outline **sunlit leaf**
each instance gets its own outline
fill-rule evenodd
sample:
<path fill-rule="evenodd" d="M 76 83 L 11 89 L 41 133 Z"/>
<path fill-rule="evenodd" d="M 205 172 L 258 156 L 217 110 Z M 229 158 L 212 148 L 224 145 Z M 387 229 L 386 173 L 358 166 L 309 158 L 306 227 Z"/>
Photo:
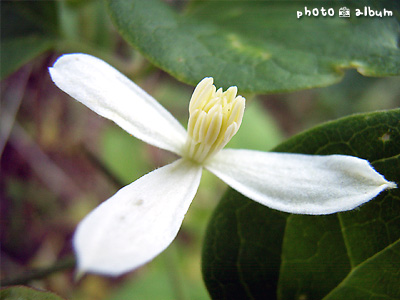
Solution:
<path fill-rule="evenodd" d="M 246 103 L 246 108 L 244 116 L 244 120 L 241 125 L 240 129 L 227 146 L 227 148 L 237 148 L 259 150 L 270 149 L 275 146 L 281 141 L 283 140 L 283 133 L 279 130 L 277 125 L 270 114 L 262 106 L 258 101 L 253 101 L 250 103 Z M 263 138 L 267 136 L 267 139 Z"/>
<path fill-rule="evenodd" d="M 148 156 L 142 142 L 131 136 L 116 126 L 109 126 L 103 133 L 101 139 L 101 149 L 100 158 L 109 171 L 115 176 L 124 184 L 128 184 L 132 182 L 143 175 L 151 169 Z"/>
<path fill-rule="evenodd" d="M 314 1 L 193 1 L 193 5 L 179 9 L 160 0 L 107 0 L 110 15 L 122 36 L 138 49 L 153 63 L 184 82 L 195 84 L 206 76 L 213 76 L 218 86 L 228 87 L 235 84 L 242 90 L 267 93 L 302 89 L 333 84 L 341 79 L 345 69 L 355 68 L 365 76 L 387 76 L 399 74 L 400 68 L 400 52 L 397 44 L 399 26 L 394 17 L 356 17 L 354 8 L 352 18 L 338 18 L 339 7 L 350 4 L 346 2 Z M 297 11 L 305 11 L 305 6 L 311 8 L 332 7 L 335 11 L 335 17 L 304 17 L 297 20 Z M 362 1 L 357 1 L 357 7 L 363 8 Z"/>

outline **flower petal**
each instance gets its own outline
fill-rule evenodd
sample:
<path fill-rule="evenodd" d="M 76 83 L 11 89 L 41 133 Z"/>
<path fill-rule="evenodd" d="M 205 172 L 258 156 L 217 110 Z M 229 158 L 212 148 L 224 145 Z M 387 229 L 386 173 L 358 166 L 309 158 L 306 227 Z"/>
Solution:
<path fill-rule="evenodd" d="M 268 207 L 289 213 L 306 214 L 328 214 L 352 209 L 368 201 L 387 188 L 395 188 L 397 184 L 387 181 L 373 169 L 367 161 L 352 156 L 338 155 L 323 156 L 285 153 L 262 152 L 249 150 L 243 150 L 225 149 L 212 158 L 205 167 L 242 194 Z"/>
<path fill-rule="evenodd" d="M 151 260 L 165 249 L 176 237 L 184 217 L 197 190 L 200 182 L 202 168 L 184 159 L 181 159 L 173 163 L 158 169 L 140 178 L 136 181 L 118 191 L 115 195 L 100 205 L 87 216 L 83 220 L 78 226 L 74 239 L 74 247 L 77 254 L 79 272 L 91 272 L 117 276 L 136 268 Z"/>
<path fill-rule="evenodd" d="M 53 81 L 59 88 L 100 115 L 113 121 L 129 133 L 142 140 L 157 147 L 180 154 L 186 139 L 186 131 L 176 119 L 152 97 L 129 79 L 105 62 L 95 57 L 85 54 L 68 54 L 60 57 L 49 71 Z"/>

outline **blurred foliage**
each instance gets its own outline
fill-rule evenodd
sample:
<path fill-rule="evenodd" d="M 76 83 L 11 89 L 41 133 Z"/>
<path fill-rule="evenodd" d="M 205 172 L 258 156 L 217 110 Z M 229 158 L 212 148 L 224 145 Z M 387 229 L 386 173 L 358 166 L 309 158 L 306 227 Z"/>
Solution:
<path fill-rule="evenodd" d="M 11 287 L 0 291 L 0 298 L 6 300 L 41 300 L 61 300 L 63 299 L 59 297 L 52 293 L 48 292 L 39 291 L 31 288 L 20 286 L 22 287 Z"/>
<path fill-rule="evenodd" d="M 31 270 L 51 271 L 57 263 L 67 260 L 73 255 L 71 240 L 75 225 L 93 208 L 113 194 L 119 188 L 155 168 L 173 160 L 174 156 L 142 143 L 109 122 L 88 110 L 57 89 L 51 81 L 47 69 L 62 53 L 85 52 L 102 58 L 133 79 L 185 124 L 188 116 L 187 107 L 193 88 L 179 82 L 150 63 L 124 41 L 113 26 L 107 14 L 104 1 L 64 0 L 60 1 L 1 1 L 1 65 L 1 137 L 0 141 L 1 167 L 0 181 L 1 245 L 1 279 L 3 283 L 10 279 L 20 279 Z M 152 262 L 136 271 L 116 279 L 87 274 L 78 282 L 74 282 L 74 271 L 69 262 L 63 270 L 22 283 L 36 288 L 50 290 L 64 298 L 73 300 L 88 299 L 155 299 L 161 295 L 163 299 L 207 299 L 207 292 L 202 282 L 200 269 L 201 245 L 208 220 L 226 186 L 209 173 L 205 172 L 199 190 L 176 241 L 171 247 Z M 342 82 L 329 87 L 276 95 L 263 96 L 245 95 L 248 100 L 242 128 L 228 147 L 270 150 L 285 138 L 321 122 L 357 112 L 394 108 L 400 106 L 399 78 L 366 78 L 355 72 L 347 72 Z M 168 1 L 174 8 L 183 9 L 185 1 Z"/>

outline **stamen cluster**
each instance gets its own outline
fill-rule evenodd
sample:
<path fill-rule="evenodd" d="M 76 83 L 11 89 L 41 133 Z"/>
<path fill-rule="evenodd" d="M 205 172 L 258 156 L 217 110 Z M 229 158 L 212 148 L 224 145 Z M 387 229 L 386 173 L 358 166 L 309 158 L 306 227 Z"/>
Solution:
<path fill-rule="evenodd" d="M 223 93 L 222 88 L 217 90 L 213 83 L 213 78 L 204 78 L 197 86 L 190 101 L 189 108 L 188 135 L 185 147 L 185 151 L 186 157 L 197 162 L 202 163 L 222 149 L 228 143 L 238 130 L 241 124 L 245 107 L 245 99 L 241 96 L 237 96 L 237 86 L 232 86 Z"/>

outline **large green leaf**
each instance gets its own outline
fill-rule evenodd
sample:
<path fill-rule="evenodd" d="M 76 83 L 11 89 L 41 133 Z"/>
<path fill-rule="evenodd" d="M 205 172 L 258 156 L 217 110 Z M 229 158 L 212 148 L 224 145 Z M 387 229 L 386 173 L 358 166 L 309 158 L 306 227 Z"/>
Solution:
<path fill-rule="evenodd" d="M 23 286 L 14 286 L 16 287 L 11 287 L 3 289 L 0 292 L 0 299 L 7 300 L 62 300 L 64 299 L 50 292 L 45 291 L 41 291 L 27 287 Z"/>
<path fill-rule="evenodd" d="M 333 84 L 342 78 L 344 69 L 355 68 L 362 74 L 370 76 L 386 76 L 400 74 L 400 52 L 397 44 L 399 25 L 394 17 L 355 17 L 356 6 L 363 9 L 362 0 L 358 1 L 351 18 L 338 18 L 338 9 L 348 2 L 310 1 L 196 1 L 186 9 L 177 10 L 160 0 L 107 0 L 110 14 L 120 33 L 151 61 L 177 78 L 193 85 L 206 76 L 214 76 L 218 86 L 228 87 L 235 84 L 243 91 L 260 92 L 264 93 L 295 90 Z M 335 8 L 335 17 L 305 17 L 297 19 L 297 11 L 304 11 L 305 6 L 312 8 Z"/>
<path fill-rule="evenodd" d="M 384 192 L 374 199 L 353 211 L 324 216 L 306 216 L 281 213 L 258 204 L 233 190 L 229 190 L 216 209 L 207 229 L 203 252 L 203 275 L 210 294 L 216 299 L 236 299 L 234 295 L 241 295 L 245 298 L 254 299 L 323 299 L 326 295 L 327 299 L 400 299 L 400 277 L 398 269 L 400 262 L 398 243 L 400 236 L 400 189 L 395 189 Z M 295 136 L 274 149 L 274 151 L 314 154 L 345 154 L 357 156 L 369 160 L 378 172 L 384 175 L 388 180 L 400 182 L 400 108 L 389 111 L 356 115 L 330 122 Z"/>

